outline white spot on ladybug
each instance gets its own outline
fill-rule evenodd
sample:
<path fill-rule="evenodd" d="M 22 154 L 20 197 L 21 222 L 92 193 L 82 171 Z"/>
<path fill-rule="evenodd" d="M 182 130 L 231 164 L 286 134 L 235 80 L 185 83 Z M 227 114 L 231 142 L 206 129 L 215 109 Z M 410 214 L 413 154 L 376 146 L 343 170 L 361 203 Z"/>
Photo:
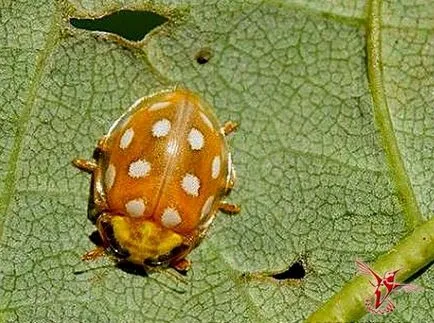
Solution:
<path fill-rule="evenodd" d="M 129 176 L 133 178 L 137 178 L 144 177 L 148 175 L 151 169 L 151 167 L 150 163 L 143 159 L 142 159 L 131 163 L 129 167 L 129 173 L 128 171 Z"/>
<path fill-rule="evenodd" d="M 130 201 L 125 204 L 126 211 L 127 211 L 130 216 L 135 217 L 139 217 L 143 216 L 145 209 L 145 203 L 143 199 L 142 198 L 138 198 Z"/>
<path fill-rule="evenodd" d="M 167 107 L 171 105 L 171 102 L 156 102 L 158 103 L 154 103 L 149 109 L 149 111 L 155 111 L 166 108 Z"/>
<path fill-rule="evenodd" d="M 214 130 L 214 129 L 213 125 L 209 119 L 204 113 L 200 112 L 200 115 L 205 124 L 212 130 Z"/>
<path fill-rule="evenodd" d="M 220 172 L 221 163 L 220 158 L 219 156 L 215 156 L 212 162 L 212 170 L 211 174 L 213 179 L 216 179 L 218 176 Z"/>
<path fill-rule="evenodd" d="M 167 228 L 171 228 L 176 226 L 182 222 L 181 218 L 177 210 L 169 207 L 164 210 L 161 220 L 164 227 L 165 226 Z"/>
<path fill-rule="evenodd" d="M 211 211 L 212 205 L 214 201 L 214 196 L 210 196 L 206 201 L 203 206 L 201 212 L 201 217 L 200 219 L 202 220 L 209 215 L 210 211 Z"/>
<path fill-rule="evenodd" d="M 191 174 L 186 174 L 183 178 L 181 183 L 182 185 L 183 190 L 189 195 L 196 196 L 200 195 L 199 194 L 200 183 L 199 178 Z"/>
<path fill-rule="evenodd" d="M 114 183 L 116 175 L 116 170 L 114 165 L 112 164 L 110 164 L 107 169 L 105 173 L 105 177 L 104 177 L 106 189 L 109 190 L 110 190 Z"/>
<path fill-rule="evenodd" d="M 169 120 L 165 119 L 161 119 L 154 124 L 152 128 L 152 135 L 155 137 L 162 137 L 166 136 L 169 132 L 171 128 L 171 124 Z"/>
<path fill-rule="evenodd" d="M 200 150 L 204 145 L 204 137 L 202 133 L 198 130 L 196 128 L 192 128 L 188 135 L 188 137 L 187 139 L 191 147 L 191 149 L 196 150 Z"/>
<path fill-rule="evenodd" d="M 122 149 L 126 149 L 130 144 L 134 136 L 134 130 L 131 128 L 130 128 L 125 131 L 120 140 L 120 141 L 119 147 Z"/>

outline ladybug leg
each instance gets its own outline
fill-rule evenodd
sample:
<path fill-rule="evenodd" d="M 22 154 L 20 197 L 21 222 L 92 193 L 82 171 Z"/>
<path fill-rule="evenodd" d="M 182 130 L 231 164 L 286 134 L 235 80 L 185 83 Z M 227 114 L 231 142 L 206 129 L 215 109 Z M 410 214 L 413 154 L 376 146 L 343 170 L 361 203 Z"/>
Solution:
<path fill-rule="evenodd" d="M 218 207 L 219 210 L 227 214 L 228 214 L 232 215 L 237 214 L 240 212 L 240 208 L 238 205 L 230 203 L 224 201 L 220 201 Z"/>
<path fill-rule="evenodd" d="M 92 175 L 91 181 L 90 196 L 89 201 L 88 216 L 91 221 L 95 222 L 99 214 L 103 211 L 107 209 L 107 204 L 103 194 L 103 189 L 99 183 L 103 182 L 102 181 L 102 175 L 101 170 L 98 166 L 97 162 L 93 160 L 75 159 L 72 162 L 75 167 Z"/>
<path fill-rule="evenodd" d="M 94 158 L 98 158 L 98 156 L 102 153 L 106 152 L 107 150 L 107 146 L 106 142 L 107 140 L 107 136 L 103 136 L 98 140 L 97 145 L 94 152 Z"/>
<path fill-rule="evenodd" d="M 105 248 L 101 246 L 96 247 L 96 248 L 89 251 L 84 254 L 81 258 L 84 261 L 92 261 L 105 255 Z"/>
<path fill-rule="evenodd" d="M 97 192 L 94 193 L 93 206 L 98 214 L 99 213 L 103 212 L 101 211 L 107 210 L 107 204 L 104 198 Z"/>
<path fill-rule="evenodd" d="M 175 258 L 170 261 L 170 266 L 181 274 L 185 274 L 189 269 L 191 265 L 191 261 L 185 258 L 191 251 L 193 249 L 202 241 L 203 235 L 199 234 L 198 235 L 194 234 L 189 234 L 184 237 L 183 243 L 179 252 L 175 257 Z"/>
<path fill-rule="evenodd" d="M 185 258 L 181 259 L 180 259 L 175 262 L 171 264 L 171 267 L 175 269 L 176 271 L 180 272 L 184 272 L 188 271 L 191 265 L 191 261 Z"/>
<path fill-rule="evenodd" d="M 81 159 L 74 159 L 72 162 L 74 166 L 81 170 L 86 172 L 89 173 L 93 173 L 97 167 L 97 164 L 93 161 Z"/>
<path fill-rule="evenodd" d="M 107 209 L 107 204 L 104 195 L 102 186 L 98 183 L 101 183 L 101 170 L 94 161 L 90 161 L 78 159 L 75 159 L 73 162 L 76 167 L 91 174 L 91 180 L 90 193 L 88 205 L 88 217 L 94 224 L 100 213 Z"/>
<path fill-rule="evenodd" d="M 95 208 L 97 213 L 100 213 L 107 209 L 107 204 L 106 200 L 104 196 L 104 190 L 101 184 L 99 183 L 102 183 L 102 175 L 101 168 L 97 167 L 94 171 L 92 175 L 92 182 L 91 187 L 92 193 L 91 191 L 92 196 L 91 197 Z"/>
<path fill-rule="evenodd" d="M 227 121 L 220 130 L 220 131 L 226 136 L 231 133 L 235 131 L 238 127 L 238 123 L 231 121 Z"/>
<path fill-rule="evenodd" d="M 81 170 L 91 174 L 96 170 L 98 165 L 97 164 L 95 160 L 74 159 L 72 162 L 74 166 Z M 94 154 L 94 159 L 98 159 L 99 155 L 104 152 L 106 151 L 106 136 L 102 136 L 99 140 L 95 149 Z"/>

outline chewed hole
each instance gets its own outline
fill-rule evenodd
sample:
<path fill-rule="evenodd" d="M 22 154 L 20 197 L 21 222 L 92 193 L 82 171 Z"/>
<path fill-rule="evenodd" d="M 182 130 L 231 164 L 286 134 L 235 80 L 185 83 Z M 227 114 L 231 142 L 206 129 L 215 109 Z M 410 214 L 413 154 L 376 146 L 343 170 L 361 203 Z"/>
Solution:
<path fill-rule="evenodd" d="M 304 266 L 301 260 L 299 260 L 294 263 L 286 270 L 280 273 L 275 274 L 270 276 L 278 280 L 295 279 L 301 279 L 305 277 L 306 273 Z"/>
<path fill-rule="evenodd" d="M 150 31 L 166 22 L 168 19 L 155 13 L 148 11 L 121 10 L 97 19 L 89 19 L 71 18 L 70 21 L 71 25 L 77 28 L 92 31 L 100 31 L 112 33 L 131 41 L 141 41 Z"/>
<path fill-rule="evenodd" d="M 212 56 L 211 50 L 207 48 L 202 48 L 195 56 L 196 62 L 201 65 L 208 63 Z"/>

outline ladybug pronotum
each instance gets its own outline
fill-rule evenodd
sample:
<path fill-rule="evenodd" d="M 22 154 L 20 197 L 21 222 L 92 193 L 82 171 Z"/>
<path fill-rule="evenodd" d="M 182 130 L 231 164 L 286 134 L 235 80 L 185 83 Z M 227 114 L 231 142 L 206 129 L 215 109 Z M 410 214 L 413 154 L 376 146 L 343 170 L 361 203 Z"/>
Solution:
<path fill-rule="evenodd" d="M 239 213 L 239 206 L 222 201 L 222 198 L 228 195 L 235 182 L 235 174 L 225 137 L 236 129 L 236 124 L 230 121 L 220 128 L 217 118 L 207 103 L 188 90 L 179 88 L 139 99 L 128 111 L 117 120 L 106 135 L 100 139 L 94 153 L 94 161 L 77 159 L 72 162 L 80 169 L 92 174 L 88 213 L 88 217 L 96 225 L 103 244 L 83 255 L 83 259 L 94 259 L 108 252 L 121 261 L 125 261 L 142 266 L 147 270 L 159 266 L 171 267 L 181 271 L 188 270 L 190 262 L 185 258 L 203 239 L 218 210 L 231 214 Z"/>

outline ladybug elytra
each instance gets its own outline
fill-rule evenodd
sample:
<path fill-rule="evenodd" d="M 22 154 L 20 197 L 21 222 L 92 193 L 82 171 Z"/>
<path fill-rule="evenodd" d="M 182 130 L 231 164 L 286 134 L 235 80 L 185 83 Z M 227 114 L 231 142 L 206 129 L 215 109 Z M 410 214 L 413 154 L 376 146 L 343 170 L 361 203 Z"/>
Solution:
<path fill-rule="evenodd" d="M 100 139 L 94 153 L 94 160 L 77 159 L 73 161 L 74 165 L 82 170 L 92 174 L 88 213 L 88 217 L 96 226 L 102 241 L 102 245 L 84 255 L 83 259 L 93 259 L 107 252 L 120 259 L 142 266 L 146 269 L 161 266 L 169 266 L 181 271 L 188 269 L 189 261 L 185 258 L 203 239 L 218 210 L 232 214 L 239 213 L 239 206 L 222 201 L 222 198 L 228 195 L 235 182 L 235 174 L 225 136 L 234 131 L 237 125 L 229 121 L 221 128 L 210 106 L 189 90 L 177 89 L 159 93 L 139 99 L 131 108 L 114 123 L 107 135 Z"/>

